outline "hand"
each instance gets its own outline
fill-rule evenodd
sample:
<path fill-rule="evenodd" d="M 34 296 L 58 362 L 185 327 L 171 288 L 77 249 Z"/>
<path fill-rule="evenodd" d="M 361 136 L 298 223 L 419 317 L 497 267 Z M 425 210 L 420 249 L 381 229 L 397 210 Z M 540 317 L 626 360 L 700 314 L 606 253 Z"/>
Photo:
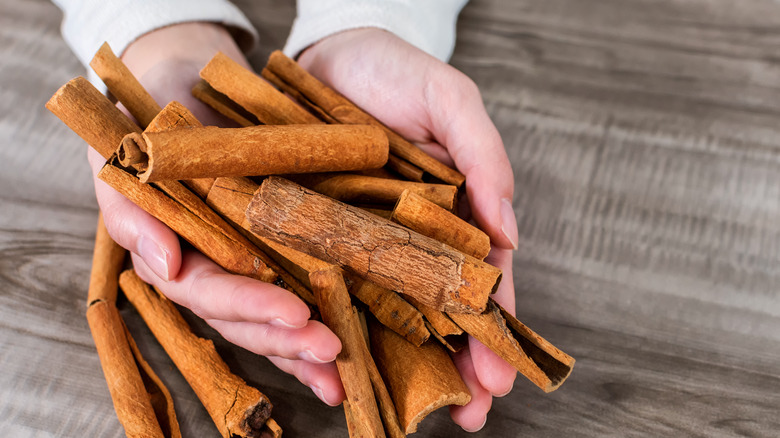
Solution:
<path fill-rule="evenodd" d="M 266 356 L 279 368 L 295 376 L 328 405 L 338 405 L 344 398 L 343 389 L 333 360 L 341 349 L 340 340 L 320 322 L 310 321 L 308 307 L 299 299 L 284 289 L 246 277 L 229 274 L 197 251 L 181 249 L 177 234 L 95 177 L 95 191 L 109 232 L 117 243 L 132 252 L 133 263 L 138 274 L 145 281 L 159 288 L 168 298 L 190 309 L 218 331 L 228 340 L 255 353 Z M 199 80 L 198 71 L 220 50 L 249 69 L 248 64 L 226 30 L 216 24 L 188 23 L 168 27 L 146 34 L 129 46 L 121 58 L 161 106 L 175 99 L 188 107 L 203 124 L 229 126 L 229 122 L 191 96 L 191 88 Z M 89 158 L 95 176 L 104 163 L 104 159 L 90 147 Z"/>
<path fill-rule="evenodd" d="M 474 220 L 490 237 L 494 248 L 486 261 L 503 269 L 503 280 L 493 298 L 514 314 L 515 301 L 512 274 L 512 249 L 516 249 L 518 236 L 516 221 L 511 202 L 514 184 L 513 173 L 500 136 L 486 112 L 477 87 L 467 76 L 387 32 L 373 28 L 362 28 L 333 35 L 313 45 L 301 54 L 298 61 L 303 67 L 403 136 L 447 164 L 456 166 L 466 177 L 468 200 Z M 450 412 L 454 421 L 467 431 L 477 431 L 483 427 L 494 396 L 503 396 L 511 390 L 516 374 L 514 369 L 482 344 L 470 337 L 469 348 L 454 356 L 455 362 L 472 395 L 472 401 L 464 407 L 451 407 Z"/>

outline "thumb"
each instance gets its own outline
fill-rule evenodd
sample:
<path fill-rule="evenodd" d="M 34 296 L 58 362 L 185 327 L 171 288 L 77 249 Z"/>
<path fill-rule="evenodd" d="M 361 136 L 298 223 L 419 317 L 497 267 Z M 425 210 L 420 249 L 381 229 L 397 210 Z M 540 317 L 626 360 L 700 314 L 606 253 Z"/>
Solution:
<path fill-rule="evenodd" d="M 466 177 L 466 189 L 474 220 L 490 237 L 493 244 L 503 249 L 517 249 L 518 241 L 517 222 L 512 204 L 514 185 L 514 176 L 500 135 L 487 114 L 476 84 L 460 72 L 455 71 L 452 81 L 443 87 L 437 87 L 440 92 L 429 94 L 431 121 L 431 131 L 438 141 L 446 147 L 457 167 Z"/>
<path fill-rule="evenodd" d="M 181 264 L 181 251 L 177 235 L 161 222 L 134 204 L 96 176 L 106 161 L 90 146 L 88 154 L 89 161 L 92 168 L 97 199 L 104 217 L 104 221 L 107 229 L 112 238 L 121 246 L 141 257 L 157 276 L 167 281 L 177 277 Z"/>

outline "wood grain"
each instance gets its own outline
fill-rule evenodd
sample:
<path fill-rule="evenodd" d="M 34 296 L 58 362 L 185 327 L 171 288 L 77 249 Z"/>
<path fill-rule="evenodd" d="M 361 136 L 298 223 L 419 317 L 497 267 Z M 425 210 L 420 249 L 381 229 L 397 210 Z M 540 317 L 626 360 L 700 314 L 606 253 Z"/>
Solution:
<path fill-rule="evenodd" d="M 458 44 L 451 62 L 478 83 L 490 115 L 502 134 L 516 177 L 514 204 L 520 227 L 520 249 L 513 260 L 519 319 L 578 360 L 573 375 L 559 391 L 545 395 L 519 378 L 511 395 L 495 400 L 486 427 L 476 435 L 465 434 L 441 410 L 424 419 L 416 436 L 775 436 L 780 427 L 776 414 L 780 401 L 780 181 L 780 3 L 769 0 L 545 0 L 475 0 L 465 7 L 458 24 Z M 62 14 L 49 1 L 0 2 L 0 178 L 0 436 L 122 437 L 104 382 L 84 377 L 101 373 L 84 315 L 96 208 L 83 142 L 42 107 L 58 87 L 84 71 L 58 34 Z M 183 312 L 199 336 L 211 337 L 234 372 L 269 395 L 286 436 L 346 437 L 342 409 L 325 407 L 308 389 L 263 359 L 230 345 L 191 314 Z M 217 436 L 217 432 L 199 402 L 127 303 L 118 303 L 142 351 L 173 393 L 184 436 Z M 295 13 L 293 1 L 236 1 L 260 30 L 261 44 L 249 60 L 260 68 L 271 51 L 283 46 Z"/>

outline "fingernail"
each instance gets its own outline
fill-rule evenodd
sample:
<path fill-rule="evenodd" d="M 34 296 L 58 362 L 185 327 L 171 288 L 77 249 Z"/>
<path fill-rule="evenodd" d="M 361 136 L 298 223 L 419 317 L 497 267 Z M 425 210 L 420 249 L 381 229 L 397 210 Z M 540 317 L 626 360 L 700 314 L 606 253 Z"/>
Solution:
<path fill-rule="evenodd" d="M 513 384 L 509 386 L 508 390 L 501 394 L 494 394 L 494 397 L 503 397 L 507 395 L 511 392 L 513 388 Z"/>
<path fill-rule="evenodd" d="M 153 241 L 145 236 L 140 236 L 137 247 L 139 254 L 146 263 L 153 271 L 157 276 L 169 282 L 168 255 L 170 255 Z"/>
<path fill-rule="evenodd" d="M 472 429 L 468 429 L 464 427 L 462 427 L 464 431 L 471 433 L 477 432 L 481 430 L 485 425 L 487 420 L 487 416 L 486 415 L 482 423 L 478 428 Z"/>
<path fill-rule="evenodd" d="M 298 325 L 294 325 L 287 322 L 280 318 L 275 318 L 270 321 L 270 324 L 279 327 L 292 329 L 297 328 L 301 328 L 304 326 Z"/>
<path fill-rule="evenodd" d="M 500 212 L 502 223 L 501 229 L 503 233 L 512 245 L 513 249 L 518 250 L 518 234 L 516 218 L 514 210 L 510 200 L 502 197 L 500 205 Z"/>
<path fill-rule="evenodd" d="M 301 351 L 298 355 L 299 359 L 309 362 L 318 363 L 322 363 L 331 362 L 326 360 L 321 359 L 314 354 L 311 350 L 306 349 L 306 350 Z"/>
<path fill-rule="evenodd" d="M 324 403 L 330 406 L 335 406 L 335 405 L 327 401 L 324 396 L 322 389 L 314 385 L 310 385 L 309 387 L 318 398 Z"/>

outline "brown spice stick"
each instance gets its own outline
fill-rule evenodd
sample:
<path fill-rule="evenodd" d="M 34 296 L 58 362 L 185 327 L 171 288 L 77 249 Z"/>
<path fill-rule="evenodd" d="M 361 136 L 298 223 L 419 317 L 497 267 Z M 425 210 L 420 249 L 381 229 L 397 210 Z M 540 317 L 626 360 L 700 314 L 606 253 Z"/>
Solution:
<path fill-rule="evenodd" d="M 453 352 L 459 351 L 465 347 L 467 341 L 462 329 L 449 318 L 445 313 L 423 304 L 412 297 L 407 297 L 406 300 L 421 313 L 425 316 L 426 326 L 431 334 L 444 346 L 449 350 Z"/>
<path fill-rule="evenodd" d="M 371 214 L 321 195 L 282 178 L 271 176 L 264 181 L 245 213 L 255 233 L 304 252 L 328 262 L 347 267 L 358 275 L 383 287 L 411 296 L 439 310 L 480 313 L 484 310 L 488 297 L 496 288 L 501 275 L 500 269 L 465 255 L 441 243 Z"/>
<path fill-rule="evenodd" d="M 361 346 L 365 344 L 357 325 L 357 316 L 351 304 L 350 298 L 340 270 L 336 269 L 330 269 L 310 273 L 310 279 L 324 323 L 338 336 L 342 343 L 342 350 L 335 359 L 348 401 L 347 411 L 350 415 L 350 437 L 384 437 L 385 435 L 369 375 L 367 369 Z"/>
<path fill-rule="evenodd" d="M 419 182 L 424 182 L 425 172 L 421 169 L 405 160 L 391 154 L 385 167 L 412 181 Z"/>
<path fill-rule="evenodd" d="M 137 205 L 161 221 L 224 269 L 230 272 L 247 276 L 271 283 L 278 282 L 279 276 L 263 262 L 259 254 L 253 253 L 247 248 L 216 230 L 185 207 L 153 187 L 142 183 L 135 177 L 109 161 L 99 172 L 98 177 L 107 183 Z"/>
<path fill-rule="evenodd" d="M 140 133 L 141 129 L 126 116 L 88 81 L 81 76 L 73 79 L 59 89 L 47 103 L 46 107 L 107 160 L 113 154 L 125 135 L 132 132 Z"/>
<path fill-rule="evenodd" d="M 571 372 L 575 362 L 573 358 L 555 347 L 519 321 L 491 299 L 485 312 L 479 315 L 450 314 L 451 319 L 472 336 L 497 354 L 545 392 L 550 392 L 556 389 L 564 382 Z"/>
<path fill-rule="evenodd" d="M 351 174 L 315 174 L 290 176 L 291 180 L 306 187 L 340 201 L 348 203 L 395 204 L 405 190 L 409 190 L 448 210 L 454 210 L 458 191 L 454 185 L 431 184 Z"/>
<path fill-rule="evenodd" d="M 146 437 L 181 436 L 173 407 L 172 399 L 169 392 L 140 355 L 115 306 L 118 287 L 118 278 L 126 252 L 110 238 L 100 215 L 98 222 L 87 303 L 86 315 L 118 419 L 123 426 L 128 437 Z"/>
<path fill-rule="evenodd" d="M 431 412 L 441 407 L 449 405 L 465 405 L 471 400 L 471 396 L 451 358 L 438 343 L 430 341 L 419 347 L 414 346 L 395 333 L 374 321 L 369 321 L 369 328 L 372 354 L 392 396 L 398 417 L 406 434 L 415 432 L 420 421 Z"/>
<path fill-rule="evenodd" d="M 297 63 L 277 50 L 271 54 L 267 65 L 262 74 L 266 77 L 265 70 L 269 71 L 274 74 L 277 79 L 286 83 L 294 88 L 309 101 L 322 109 L 332 118 L 346 124 L 370 124 L 383 127 L 390 141 L 390 148 L 393 154 L 405 160 L 447 183 L 460 187 L 466 179 L 463 175 L 433 158 L 414 145 L 408 142 L 370 115 L 362 110 L 339 93 L 325 85 L 303 69 Z"/>
<path fill-rule="evenodd" d="M 210 106 L 213 109 L 234 121 L 240 126 L 245 127 L 259 125 L 259 122 L 256 117 L 237 104 L 228 97 L 211 87 L 205 80 L 201 80 L 192 88 L 192 95 L 199 100 Z"/>
<path fill-rule="evenodd" d="M 317 124 L 322 122 L 275 89 L 270 84 L 254 73 L 243 67 L 222 53 L 217 53 L 200 72 L 200 76 L 213 88 L 228 97 L 250 113 L 254 115 L 263 123 L 269 125 L 308 124 Z"/>
<path fill-rule="evenodd" d="M 138 175 L 143 182 L 211 177 L 241 176 L 352 170 L 380 167 L 387 161 L 387 140 L 382 131 L 370 126 L 308 125 L 289 125 L 285 126 L 261 126 L 242 128 L 227 128 L 207 127 L 143 134 L 149 158 L 149 169 Z"/>
<path fill-rule="evenodd" d="M 391 216 L 392 220 L 422 234 L 446 244 L 466 254 L 481 260 L 485 258 L 490 251 L 490 239 L 485 233 L 446 210 L 411 191 L 404 191 L 399 198 Z"/>
<path fill-rule="evenodd" d="M 183 182 L 186 186 L 200 197 L 200 198 L 205 200 L 214 183 L 216 179 L 214 178 L 199 178 L 195 179 L 185 180 Z"/>
<path fill-rule="evenodd" d="M 268 398 L 255 388 L 248 386 L 244 380 L 232 373 L 217 353 L 212 342 L 194 335 L 186 322 L 172 303 L 141 280 L 131 269 L 121 274 L 119 283 L 126 295 L 192 388 L 205 407 L 223 437 L 232 438 L 237 435 L 251 437 L 260 433 L 270 416 L 272 406 Z"/>
<path fill-rule="evenodd" d="M 419 346 L 429 338 L 430 332 L 426 327 L 425 322 L 421 313 L 396 293 L 373 283 L 359 278 L 355 278 L 349 292 L 368 306 L 370 311 L 380 322 L 400 335 L 413 344 Z"/>
<path fill-rule="evenodd" d="M 139 123 L 142 127 L 146 127 L 160 110 L 160 106 L 144 88 L 127 67 L 113 52 L 108 44 L 104 42 L 89 64 L 105 84 L 110 92 L 121 102 Z"/>

